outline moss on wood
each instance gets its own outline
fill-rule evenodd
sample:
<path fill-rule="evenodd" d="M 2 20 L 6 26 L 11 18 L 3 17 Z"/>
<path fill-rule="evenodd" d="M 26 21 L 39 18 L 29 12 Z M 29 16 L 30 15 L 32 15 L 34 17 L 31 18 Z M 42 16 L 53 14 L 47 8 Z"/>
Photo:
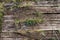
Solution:
<path fill-rule="evenodd" d="M 2 27 L 3 19 L 3 13 L 0 13 L 0 33 L 2 31 Z"/>

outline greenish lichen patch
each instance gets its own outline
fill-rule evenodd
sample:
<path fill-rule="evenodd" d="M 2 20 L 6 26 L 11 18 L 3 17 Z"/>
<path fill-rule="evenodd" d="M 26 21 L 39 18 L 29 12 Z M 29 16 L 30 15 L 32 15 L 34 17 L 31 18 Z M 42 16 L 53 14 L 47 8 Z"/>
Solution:
<path fill-rule="evenodd" d="M 4 9 L 3 4 L 5 3 L 0 3 L 0 33 L 2 31 L 2 27 L 3 19 L 4 13 Z"/>
<path fill-rule="evenodd" d="M 3 13 L 0 13 L 0 33 L 2 29 L 3 17 Z"/>

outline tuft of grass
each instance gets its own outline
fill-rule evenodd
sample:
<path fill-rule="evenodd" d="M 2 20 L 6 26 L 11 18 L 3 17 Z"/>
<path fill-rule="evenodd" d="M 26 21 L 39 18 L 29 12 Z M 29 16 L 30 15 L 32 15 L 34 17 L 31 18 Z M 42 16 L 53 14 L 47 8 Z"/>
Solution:
<path fill-rule="evenodd" d="M 28 19 L 24 21 L 25 25 L 28 26 L 34 26 L 38 24 L 43 22 L 43 20 L 39 19 Z"/>

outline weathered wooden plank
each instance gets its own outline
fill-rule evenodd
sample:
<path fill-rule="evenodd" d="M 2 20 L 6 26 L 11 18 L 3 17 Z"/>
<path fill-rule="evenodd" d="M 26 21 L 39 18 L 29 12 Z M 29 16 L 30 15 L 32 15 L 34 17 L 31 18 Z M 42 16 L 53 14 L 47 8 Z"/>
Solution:
<path fill-rule="evenodd" d="M 39 25 L 40 26 L 35 26 L 36 29 L 40 29 L 43 30 L 41 29 L 48 30 L 58 30 L 59 29 L 60 31 L 60 14 L 43 14 L 44 23 Z M 3 29 L 5 30 L 2 31 L 6 31 L 4 32 L 9 31 L 11 31 L 9 32 L 14 31 L 15 31 L 15 26 L 12 24 L 14 23 L 8 20 L 8 21 L 7 23 L 6 21 Z M 22 25 L 23 30 L 24 29 L 32 29 L 27 27 L 23 28 L 23 27 Z M 5 29 L 4 29 L 4 28 L 7 28 Z"/>
<path fill-rule="evenodd" d="M 13 32 L 3 32 L 2 31 L 1 36 L 2 34 L 1 39 L 6 40 L 4 39 L 9 40 L 7 39 L 12 40 L 17 40 L 21 39 L 22 40 L 27 38 L 27 40 L 28 40 L 28 37 L 23 36 L 25 37 L 18 35 L 20 34 L 16 34 Z M 42 40 L 44 39 L 55 38 L 56 38 L 56 34 L 58 38 L 59 37 L 60 39 L 60 33 L 58 32 L 55 34 L 56 31 L 53 32 L 52 30 L 48 31 L 50 30 L 47 30 L 45 31 L 42 33 L 43 32 L 40 32 L 40 36 Z M 43 34 L 44 33 L 44 37 Z"/>

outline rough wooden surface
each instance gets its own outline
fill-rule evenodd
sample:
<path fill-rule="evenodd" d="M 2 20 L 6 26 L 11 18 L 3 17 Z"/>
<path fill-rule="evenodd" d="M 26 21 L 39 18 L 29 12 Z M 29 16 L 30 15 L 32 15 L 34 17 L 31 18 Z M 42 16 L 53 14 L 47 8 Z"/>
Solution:
<path fill-rule="evenodd" d="M 24 36 L 22 36 L 18 34 L 17 34 L 13 32 L 17 30 L 16 29 L 14 25 L 13 26 L 14 22 L 14 17 L 16 16 L 12 15 L 5 15 L 4 18 L 4 23 L 2 29 L 3 27 L 0 39 L 3 40 L 24 40 L 24 39 L 28 40 L 30 39 Z M 45 21 L 43 24 L 39 24 L 41 25 L 37 28 L 34 29 L 41 29 L 44 30 L 42 29 L 47 30 L 46 29 L 52 30 L 56 30 L 60 29 L 60 14 L 44 14 L 43 17 Z M 46 36 L 45 34 L 46 37 L 42 36 L 39 36 L 43 39 L 41 40 L 47 40 L 52 37 L 55 38 L 55 33 L 52 32 L 54 31 L 49 31 L 47 32 L 48 31 L 45 32 Z M 56 33 L 58 36 L 59 40 L 60 40 L 60 35 L 59 37 L 60 33 Z M 27 29 L 31 29 L 32 28 L 28 28 L 26 26 L 25 30 L 27 28 Z M 12 19 L 12 20 L 11 21 L 11 19 Z M 50 34 L 50 32 L 51 32 L 51 33 Z M 49 35 L 50 35 L 50 36 L 49 37 Z"/>
<path fill-rule="evenodd" d="M 45 7 L 43 7 L 43 5 L 39 4 L 42 5 L 40 6 L 36 5 L 38 6 L 34 5 L 36 6 L 32 5 L 35 7 L 32 9 L 36 9 L 41 12 L 46 13 L 48 14 L 43 14 L 44 23 L 39 25 L 40 26 L 35 26 L 34 29 L 46 30 L 44 34 L 45 34 L 45 36 L 41 35 L 41 32 L 39 38 L 41 38 L 41 40 L 48 40 L 50 38 L 56 38 L 56 34 L 58 38 L 55 40 L 60 40 L 60 33 L 56 33 L 51 30 L 60 30 L 60 13 L 59 15 L 60 11 L 60 7 L 48 7 L 49 6 L 53 6 L 53 4 L 50 5 L 46 4 L 47 6 L 47 8 L 44 4 Z M 16 27 L 14 23 L 15 18 L 15 14 L 13 13 L 15 13 L 19 16 L 21 15 L 19 15 L 17 14 L 22 12 L 19 8 L 19 12 L 18 9 L 14 9 L 13 11 L 7 11 L 9 10 L 5 11 L 8 13 L 5 13 L 4 18 L 4 20 L 1 34 L 0 39 L 1 40 L 27 40 L 31 39 L 25 36 L 22 36 L 18 33 L 19 34 L 15 33 L 16 29 Z M 29 30 L 34 28 L 29 27 L 25 27 L 21 26 L 23 27 L 21 28 L 27 30 L 25 29 Z M 24 16 L 23 16 L 24 19 L 26 17 Z M 33 35 L 37 37 L 35 34 Z M 28 13 L 30 12 L 29 10 Z M 20 17 L 21 19 L 22 16 Z M 19 27 L 18 30 L 20 29 Z M 51 31 L 46 31 L 49 30 Z M 59 6 L 59 4 L 57 5 Z M 49 10 L 48 11 L 48 9 L 49 9 Z M 32 17 L 32 16 L 31 15 L 31 17 Z M 30 33 L 30 35 L 31 35 L 31 34 Z"/>
<path fill-rule="evenodd" d="M 3 32 L 1 34 L 0 40 L 24 40 L 25 39 L 25 40 L 29 40 L 30 37 L 29 37 L 30 35 L 28 35 L 28 37 L 27 36 L 22 36 L 13 32 Z M 56 40 L 60 40 L 60 33 L 56 33 L 56 31 L 52 31 L 50 30 L 50 31 L 48 30 L 48 31 L 44 31 L 44 34 L 42 34 L 42 32 L 40 32 L 40 34 L 38 36 L 36 36 L 37 34 L 35 34 L 32 36 L 40 38 L 41 40 L 48 40 L 49 38 L 55 38 Z M 56 34 L 58 38 L 56 38 Z M 43 35 L 45 35 L 43 36 Z"/>

